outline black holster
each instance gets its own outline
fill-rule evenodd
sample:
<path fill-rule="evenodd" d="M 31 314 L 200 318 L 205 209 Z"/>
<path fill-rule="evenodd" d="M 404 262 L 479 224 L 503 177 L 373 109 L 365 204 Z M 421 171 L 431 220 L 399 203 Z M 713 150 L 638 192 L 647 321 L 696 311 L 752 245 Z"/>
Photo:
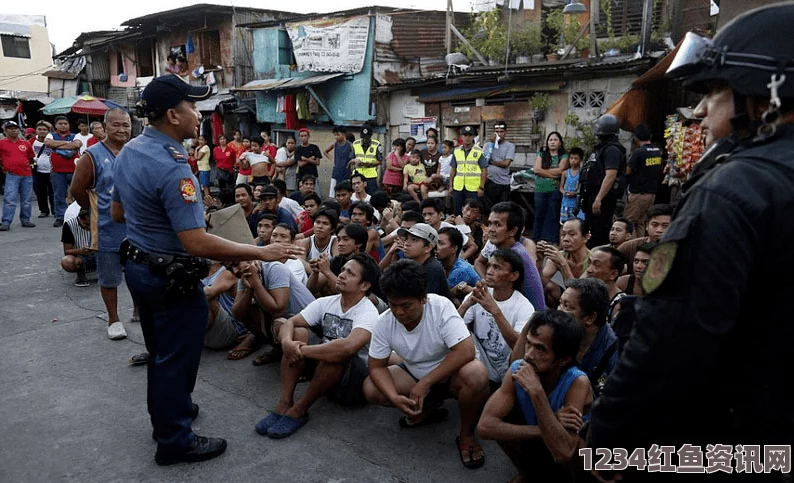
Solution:
<path fill-rule="evenodd" d="M 122 264 L 131 261 L 148 265 L 152 274 L 165 278 L 168 281 L 165 294 L 167 298 L 180 298 L 188 295 L 193 291 L 197 289 L 201 279 L 205 278 L 209 273 L 209 261 L 203 258 L 197 257 L 167 254 L 147 253 L 132 245 L 126 238 L 122 243 L 120 250 Z"/>

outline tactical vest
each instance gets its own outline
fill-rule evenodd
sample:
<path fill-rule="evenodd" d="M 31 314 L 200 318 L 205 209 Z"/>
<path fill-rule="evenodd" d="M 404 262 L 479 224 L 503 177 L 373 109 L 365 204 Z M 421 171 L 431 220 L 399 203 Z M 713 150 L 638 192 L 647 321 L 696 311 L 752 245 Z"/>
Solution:
<path fill-rule="evenodd" d="M 377 161 L 377 154 L 380 142 L 374 139 L 370 141 L 370 147 L 365 151 L 361 143 L 361 140 L 357 140 L 352 144 L 356 158 L 360 159 L 368 163 Z M 358 173 L 362 175 L 366 178 L 377 178 L 378 175 L 376 166 L 368 166 L 364 167 L 359 167 L 354 170 L 353 173 Z"/>
<path fill-rule="evenodd" d="M 481 149 L 474 147 L 469 151 L 468 156 L 465 156 L 463 148 L 460 147 L 454 150 L 454 158 L 457 164 L 455 177 L 453 183 L 453 189 L 456 191 L 466 190 L 470 192 L 476 192 L 481 186 L 481 169 L 479 165 L 479 160 L 483 153 Z"/>

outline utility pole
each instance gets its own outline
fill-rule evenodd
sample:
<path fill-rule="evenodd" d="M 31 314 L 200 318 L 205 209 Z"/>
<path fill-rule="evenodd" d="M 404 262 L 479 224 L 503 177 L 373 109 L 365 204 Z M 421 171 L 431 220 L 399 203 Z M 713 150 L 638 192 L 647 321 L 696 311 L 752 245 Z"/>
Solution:
<path fill-rule="evenodd" d="M 448 56 L 451 52 L 452 48 L 452 40 L 451 27 L 454 21 L 452 15 L 453 9 L 452 4 L 452 0 L 447 0 L 446 20 L 445 39 L 445 44 Z"/>
<path fill-rule="evenodd" d="M 644 0 L 643 9 L 642 26 L 641 35 L 640 52 L 641 56 L 645 56 L 651 39 L 652 24 L 653 18 L 653 0 Z"/>

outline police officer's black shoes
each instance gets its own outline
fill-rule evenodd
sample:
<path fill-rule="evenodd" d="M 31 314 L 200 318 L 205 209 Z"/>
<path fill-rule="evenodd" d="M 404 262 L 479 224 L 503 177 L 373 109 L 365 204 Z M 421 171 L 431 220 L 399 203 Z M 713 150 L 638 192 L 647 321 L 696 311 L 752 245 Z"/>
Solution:
<path fill-rule="evenodd" d="M 192 402 L 191 411 L 191 420 L 194 421 L 198 418 L 200 408 L 197 404 L 193 403 Z M 157 442 L 156 436 L 154 430 L 152 432 L 152 439 Z"/>
<path fill-rule="evenodd" d="M 202 461 L 212 459 L 224 453 L 227 447 L 227 441 L 221 438 L 210 438 L 196 435 L 194 440 L 187 451 L 179 452 L 162 452 L 158 450 L 155 456 L 155 462 L 160 466 L 170 465 L 182 462 L 189 463 Z"/>

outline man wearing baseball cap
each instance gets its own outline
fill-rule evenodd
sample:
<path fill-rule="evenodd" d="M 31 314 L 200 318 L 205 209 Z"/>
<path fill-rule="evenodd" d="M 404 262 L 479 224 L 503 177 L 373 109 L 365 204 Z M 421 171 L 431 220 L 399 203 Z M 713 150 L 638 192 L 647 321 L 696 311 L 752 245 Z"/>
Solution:
<path fill-rule="evenodd" d="M 34 157 L 33 149 L 27 141 L 19 137 L 20 130 L 18 124 L 13 121 L 6 121 L 3 126 L 6 137 L 0 141 L 0 164 L 5 175 L 3 208 L 0 226 L 0 231 L 8 231 L 15 215 L 17 203 L 20 203 L 20 221 L 23 227 L 35 227 L 34 223 L 30 222 L 31 212 L 31 202 L 33 185 L 32 178 L 31 161 Z"/>
<path fill-rule="evenodd" d="M 373 130 L 370 125 L 364 124 L 361 130 L 361 138 L 352 143 L 354 151 L 356 163 L 356 168 L 353 172 L 361 174 L 366 178 L 366 192 L 373 193 L 378 189 L 378 173 L 377 168 L 382 164 L 383 156 L 381 145 L 379 141 L 372 138 L 373 134 Z"/>
<path fill-rule="evenodd" d="M 127 285 L 139 310 L 141 327 L 149 355 L 147 403 L 157 447 L 155 462 L 159 465 L 201 461 L 220 456 L 226 449 L 225 439 L 196 436 L 190 425 L 199 413 L 191 398 L 201 356 L 208 312 L 207 300 L 199 282 L 208 272 L 205 258 L 222 261 L 255 260 L 273 261 L 298 255 L 302 250 L 293 245 L 273 244 L 266 247 L 232 242 L 207 232 L 202 201 L 196 179 L 187 163 L 188 155 L 181 140 L 197 137 L 201 119 L 195 103 L 210 96 L 210 87 L 191 86 L 174 74 L 153 79 L 142 92 L 138 110 L 150 123 L 141 135 L 128 142 L 121 151 L 114 166 L 114 186 L 111 211 L 114 221 L 127 223 L 127 238 L 121 248 Z"/>
<path fill-rule="evenodd" d="M 462 145 L 455 149 L 453 158 L 450 164 L 450 178 L 452 182 L 449 189 L 451 194 L 454 198 L 455 214 L 460 215 L 466 199 L 483 197 L 487 174 L 488 161 L 483 155 L 483 151 L 472 143 L 477 130 L 472 126 L 463 126 L 461 130 Z"/>
<path fill-rule="evenodd" d="M 406 258 L 414 260 L 423 266 L 427 275 L 427 292 L 450 298 L 449 287 L 447 281 L 446 274 L 442 265 L 436 258 L 435 254 L 438 238 L 438 232 L 431 226 L 424 223 L 416 223 L 408 229 L 400 228 L 397 233 L 399 237 L 404 237 L 405 241 L 402 250 Z"/>

